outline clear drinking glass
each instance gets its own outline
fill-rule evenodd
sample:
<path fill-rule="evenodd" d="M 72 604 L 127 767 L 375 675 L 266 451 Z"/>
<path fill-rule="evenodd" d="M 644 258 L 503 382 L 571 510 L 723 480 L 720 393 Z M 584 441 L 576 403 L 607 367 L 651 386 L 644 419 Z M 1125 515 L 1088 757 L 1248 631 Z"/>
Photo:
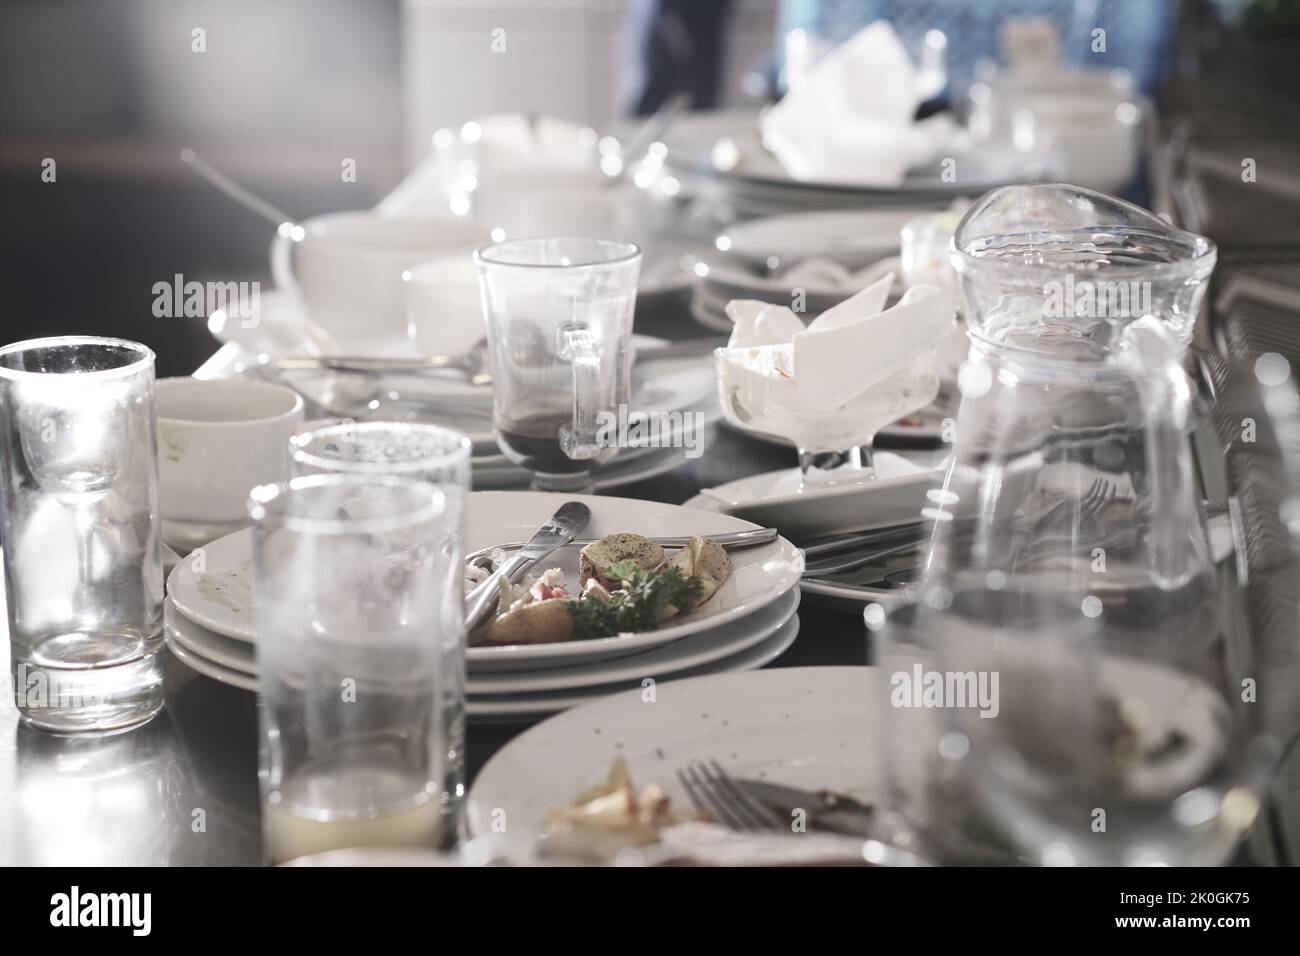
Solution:
<path fill-rule="evenodd" d="M 465 528 L 465 499 L 470 483 L 472 442 L 464 433 L 434 425 L 414 423 L 328 423 L 300 433 L 290 440 L 291 476 L 330 473 L 408 477 L 427 482 L 444 494 L 446 514 L 444 527 L 454 534 L 442 544 L 445 558 L 454 568 L 462 565 Z M 439 729 L 445 740 L 446 758 L 441 796 L 444 815 L 444 836 L 454 836 L 458 813 L 465 790 L 464 768 L 465 712 L 465 634 L 462 611 L 453 616 L 460 626 L 443 626 L 434 636 L 440 641 L 441 655 L 439 666 L 442 716 Z M 454 608 L 463 607 L 463 588 L 456 586 L 440 599 Z M 458 579 L 453 577 L 446 579 L 455 585 Z"/>
<path fill-rule="evenodd" d="M 125 730 L 151 719 L 163 705 L 163 674 L 161 620 L 163 590 L 153 388 L 155 355 L 143 345 L 119 339 L 72 336 L 19 342 L 0 349 L 0 420 L 3 424 L 0 490 L 0 532 L 4 547 L 12 675 L 17 706 L 25 723 L 59 733 Z"/>
<path fill-rule="evenodd" d="M 1217 576 L 1188 441 L 1193 391 L 1181 363 L 1215 253 L 1212 245 L 1120 200 L 1067 185 L 997 189 L 972 207 L 955 234 L 953 260 L 961 280 L 973 346 L 959 378 L 961 402 L 949 470 L 924 511 L 934 526 L 914 606 L 873 614 L 882 635 L 881 664 L 892 689 L 930 683 L 934 697 L 901 694 L 888 707 L 894 839 L 915 838 L 944 859 L 1041 863 L 1182 864 L 1221 862 L 1256 814 L 1259 768 L 1265 765 L 1242 688 L 1251 664 L 1228 651 Z M 989 706 L 970 706 L 981 684 L 992 692 Z"/>
<path fill-rule="evenodd" d="M 632 356 L 630 342 L 641 253 L 633 243 L 577 238 L 542 238 L 507 241 L 484 247 L 475 253 L 483 296 L 494 387 L 494 426 L 499 446 L 508 458 L 534 473 L 533 489 L 576 492 L 592 490 L 591 466 L 612 460 L 619 448 L 608 430 L 629 398 Z"/>
<path fill-rule="evenodd" d="M 447 753 L 443 731 L 443 633 L 463 631 L 462 602 L 448 599 L 461 588 L 461 564 L 445 547 L 457 538 L 456 517 L 441 489 L 411 478 L 347 474 L 300 476 L 285 484 L 259 487 L 250 495 L 250 513 L 256 523 L 254 585 L 260 674 L 261 766 L 265 852 L 269 863 L 353 845 L 436 846 L 441 837 Z"/>

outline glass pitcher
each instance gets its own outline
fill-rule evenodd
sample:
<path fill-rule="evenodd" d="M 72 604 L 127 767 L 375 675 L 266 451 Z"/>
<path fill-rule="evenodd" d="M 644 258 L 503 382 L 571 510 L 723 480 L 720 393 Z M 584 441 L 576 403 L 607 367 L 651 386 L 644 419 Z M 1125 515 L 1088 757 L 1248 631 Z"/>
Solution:
<path fill-rule="evenodd" d="M 1240 689 L 1249 665 L 1225 654 L 1216 596 L 1217 581 L 1188 441 L 1193 392 L 1181 362 L 1216 254 L 1213 245 L 1127 203 L 1074 186 L 1038 185 L 993 190 L 968 211 L 954 237 L 952 256 L 965 300 L 972 350 L 958 377 L 961 401 L 949 470 L 924 511 L 934 530 L 912 605 L 868 613 L 868 625 L 881 631 L 881 673 L 888 678 L 889 839 L 918 842 L 938 857 L 984 862 L 1168 864 L 1221 862 L 1257 809 L 1245 767 L 1250 719 Z"/>
<path fill-rule="evenodd" d="M 610 427 L 630 398 L 632 323 L 641 252 L 635 244 L 605 240 L 560 237 L 503 241 L 481 249 L 474 255 L 480 278 L 493 379 L 495 435 L 505 456 L 534 473 L 533 489 L 575 492 L 592 490 L 591 467 L 611 460 L 618 452 L 617 436 Z"/>

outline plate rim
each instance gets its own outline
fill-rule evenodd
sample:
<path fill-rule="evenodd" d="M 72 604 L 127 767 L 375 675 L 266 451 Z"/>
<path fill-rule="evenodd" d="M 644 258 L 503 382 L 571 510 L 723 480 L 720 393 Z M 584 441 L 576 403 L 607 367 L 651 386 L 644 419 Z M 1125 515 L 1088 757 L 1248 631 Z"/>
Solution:
<path fill-rule="evenodd" d="M 631 686 L 625 681 L 616 681 L 617 689 L 604 687 L 577 689 L 572 693 L 564 692 L 518 700 L 519 695 L 504 695 L 514 699 L 493 701 L 485 705 L 482 700 L 467 699 L 466 716 L 477 718 L 505 717 L 540 718 L 630 691 L 641 693 L 640 685 Z M 798 638 L 802 625 L 797 610 L 789 615 L 776 630 L 752 646 L 738 650 L 734 654 L 698 666 L 698 671 L 688 676 L 670 676 L 666 679 L 654 681 L 657 687 L 682 681 L 728 673 L 745 673 L 761 670 L 786 651 Z M 745 661 L 735 666 L 725 666 L 743 656 Z"/>
<path fill-rule="evenodd" d="M 499 794 L 504 789 L 494 783 L 497 779 L 509 780 L 510 766 L 518 756 L 550 737 L 583 741 L 593 735 L 580 732 L 602 718 L 602 712 L 613 713 L 624 708 L 638 690 L 633 690 L 605 696 L 554 715 L 519 733 L 495 752 L 480 769 L 464 801 L 464 828 L 471 836 L 485 834 L 482 823 L 490 820 L 493 800 L 492 788 Z M 788 667 L 742 671 L 728 671 L 692 677 L 669 683 L 677 692 L 689 684 L 689 694 L 702 693 L 716 703 L 719 695 L 717 689 L 702 692 L 698 689 L 720 681 L 744 681 L 752 683 L 747 692 L 750 697 L 764 692 L 757 682 L 777 681 L 807 686 L 816 682 L 819 673 L 833 672 L 834 678 L 850 680 L 850 673 L 862 675 L 862 684 L 870 683 L 873 667 L 857 665 L 825 665 L 808 667 Z M 572 783 L 573 795 L 577 794 L 587 781 L 575 779 Z M 622 739 L 623 749 L 631 749 L 636 745 Z M 872 706 L 864 700 L 864 712 Z M 644 785 L 655 781 L 640 781 Z"/>
<path fill-rule="evenodd" d="M 771 636 L 787 622 L 790 616 L 797 614 L 802 602 L 802 593 L 799 587 L 794 587 L 776 602 L 724 627 L 737 627 L 737 636 L 705 656 L 693 659 L 688 663 L 666 661 L 657 667 L 653 665 L 641 672 L 642 677 L 671 674 L 718 661 L 753 647 Z M 536 691 L 580 689 L 630 679 L 629 673 L 638 672 L 632 665 L 639 659 L 690 642 L 693 637 L 689 636 L 638 654 L 631 654 L 574 666 L 574 670 L 589 670 L 592 677 L 597 677 L 602 666 L 611 666 L 624 675 L 605 679 L 562 684 L 553 688 L 535 688 Z M 515 672 L 480 672 L 480 681 L 500 674 L 502 678 L 514 678 L 525 682 L 534 676 L 541 679 L 553 677 L 561 668 Z M 526 687 L 513 690 L 474 690 L 475 675 L 467 674 L 466 689 L 469 694 L 492 695 L 530 692 Z M 761 623 L 755 628 L 740 629 L 740 625 L 748 623 L 749 619 L 770 612 L 773 619 Z M 781 600 L 790 602 L 788 608 L 780 607 Z M 709 632 L 693 635 L 699 639 Z"/>

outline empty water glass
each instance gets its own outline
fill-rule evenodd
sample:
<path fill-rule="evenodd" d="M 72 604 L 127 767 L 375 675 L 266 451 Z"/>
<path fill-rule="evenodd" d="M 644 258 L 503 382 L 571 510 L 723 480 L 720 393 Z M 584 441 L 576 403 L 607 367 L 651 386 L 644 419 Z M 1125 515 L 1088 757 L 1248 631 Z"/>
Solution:
<path fill-rule="evenodd" d="M 163 595 L 154 410 L 154 355 L 146 346 L 119 339 L 69 336 L 20 342 L 0 349 L 0 529 L 5 551 L 7 604 L 15 701 L 25 723 L 59 733 L 123 730 L 150 720 L 163 705 L 161 605 Z"/>
<path fill-rule="evenodd" d="M 604 431 L 629 401 L 632 356 L 630 344 L 641 253 L 635 244 L 605 240 L 560 237 L 505 241 L 481 249 L 474 255 L 481 282 L 493 379 L 495 436 L 504 455 L 534 474 L 533 489 L 551 491 L 591 491 L 591 467 L 612 460 L 619 450 Z"/>
<path fill-rule="evenodd" d="M 457 567 L 463 562 L 464 500 L 470 481 L 472 442 L 464 433 L 432 424 L 376 422 L 338 422 L 321 425 L 296 435 L 290 441 L 291 475 L 346 473 L 357 475 L 397 475 L 429 482 L 444 495 L 447 518 L 444 524 L 451 536 L 442 544 L 447 562 Z M 447 626 L 435 634 L 441 645 L 440 670 L 443 714 L 440 729 L 445 738 L 447 756 L 441 798 L 449 823 L 446 832 L 454 832 L 454 820 L 465 792 L 464 769 L 465 703 L 465 632 L 463 626 Z M 444 598 L 454 608 L 462 606 L 463 592 L 458 585 Z"/>
<path fill-rule="evenodd" d="M 250 513 L 256 523 L 254 588 L 261 695 L 261 776 L 265 856 L 273 863 L 328 850 L 356 846 L 435 846 L 443 835 L 445 766 L 443 637 L 464 631 L 461 602 L 448 599 L 460 593 L 462 573 L 458 556 L 447 554 L 447 542 L 457 540 L 457 517 L 443 491 L 424 481 L 391 476 L 332 474 L 296 477 L 284 485 L 260 486 L 250 496 Z"/>

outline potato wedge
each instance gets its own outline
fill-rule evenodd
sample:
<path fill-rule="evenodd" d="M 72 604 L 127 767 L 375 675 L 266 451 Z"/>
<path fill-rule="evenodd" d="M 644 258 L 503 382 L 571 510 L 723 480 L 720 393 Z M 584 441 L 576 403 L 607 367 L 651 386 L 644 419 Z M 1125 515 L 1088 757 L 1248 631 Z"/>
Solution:
<path fill-rule="evenodd" d="M 484 644 L 537 644 L 568 641 L 573 635 L 573 618 L 567 606 L 568 601 L 560 599 L 532 603 L 500 615 L 491 621 L 484 637 Z"/>
<path fill-rule="evenodd" d="M 632 560 L 642 570 L 653 570 L 663 563 L 665 555 L 663 548 L 651 540 L 638 534 L 624 532 L 607 535 L 583 548 L 580 557 L 580 580 L 583 587 L 593 578 L 609 591 L 617 590 L 621 585 L 620 581 L 609 577 L 608 570 L 613 563 Z"/>
<path fill-rule="evenodd" d="M 669 566 L 679 568 L 685 576 L 697 578 L 701 583 L 701 594 L 690 602 L 690 609 L 694 609 L 710 599 L 729 577 L 733 567 L 725 548 L 708 538 L 696 536 L 691 538 L 687 545 L 669 561 Z"/>

